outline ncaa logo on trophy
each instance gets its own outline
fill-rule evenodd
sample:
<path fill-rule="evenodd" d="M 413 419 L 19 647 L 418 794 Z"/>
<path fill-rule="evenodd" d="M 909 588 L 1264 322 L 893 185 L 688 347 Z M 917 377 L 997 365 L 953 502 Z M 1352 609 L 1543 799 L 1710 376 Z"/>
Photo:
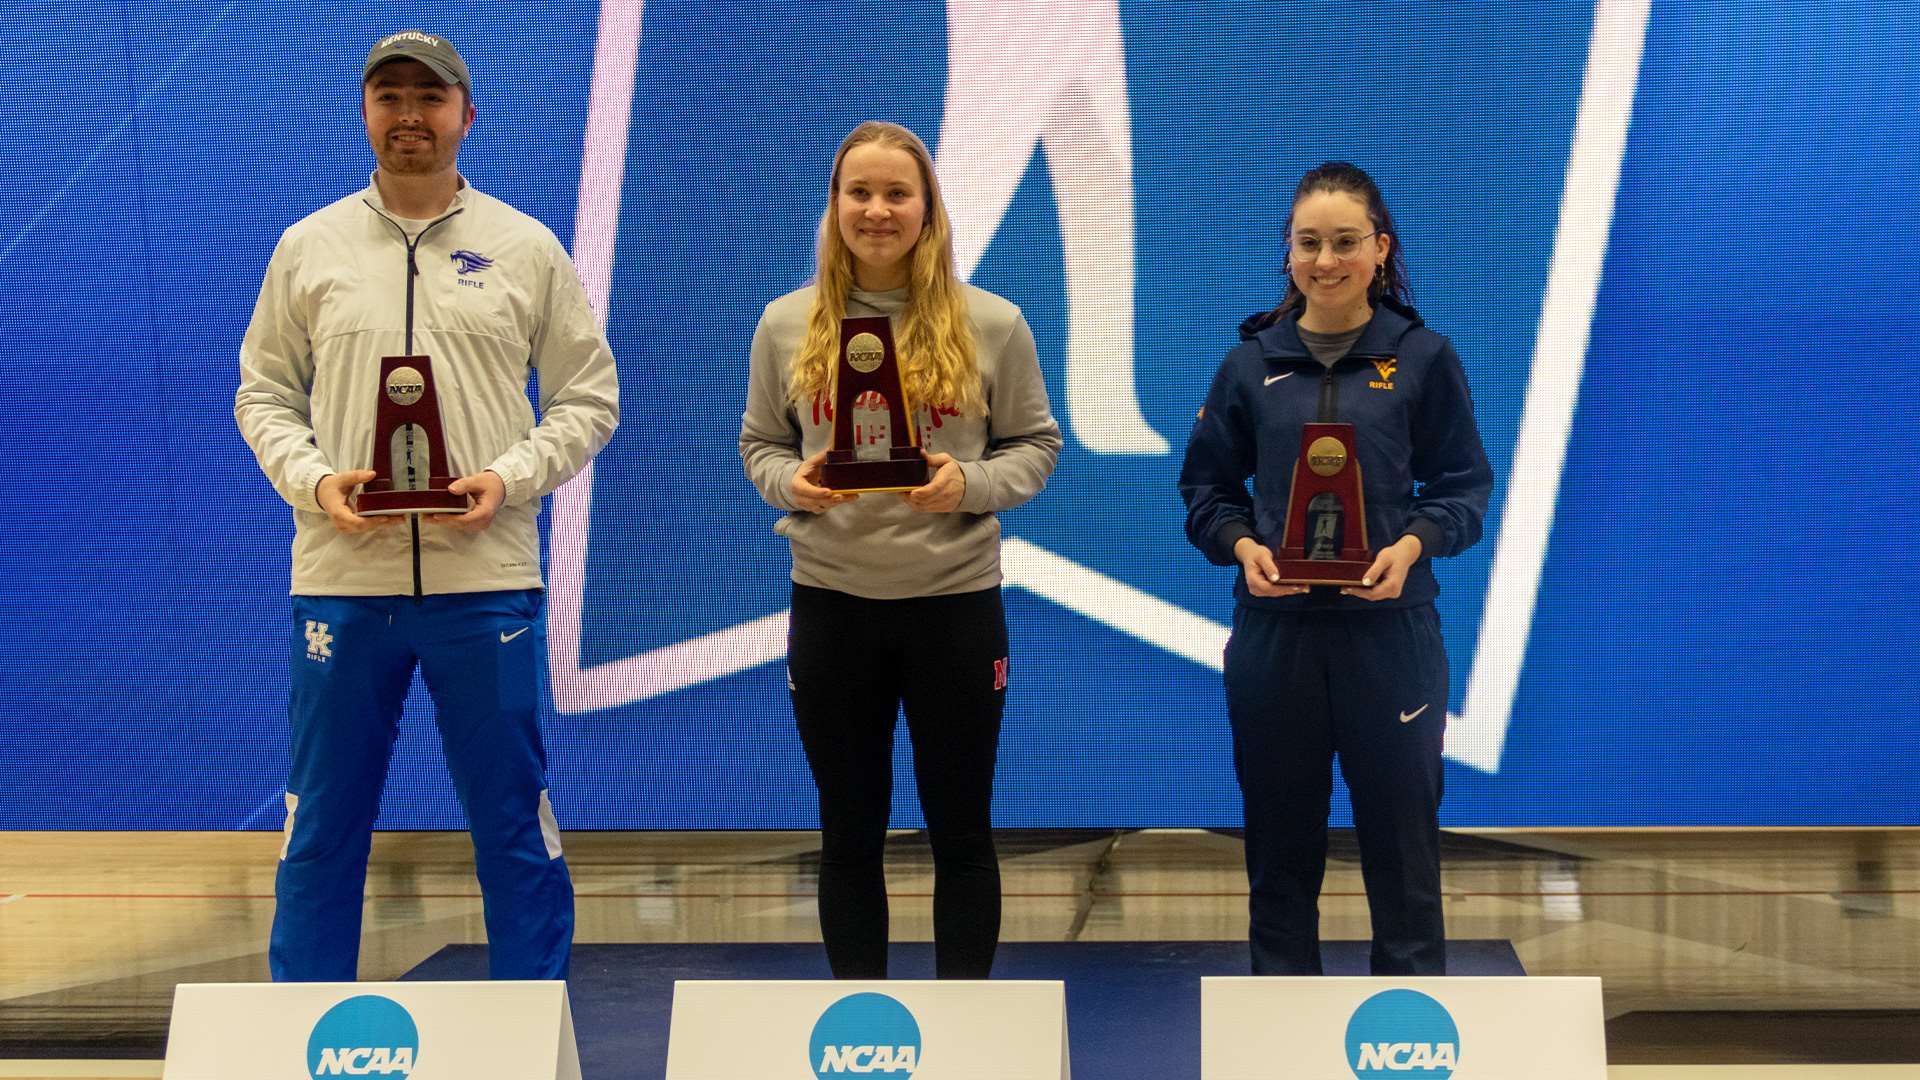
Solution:
<path fill-rule="evenodd" d="M 1056 266 L 1065 303 L 1063 344 L 1041 362 L 1064 372 L 1053 406 L 1071 440 L 1074 470 L 1126 478 L 1177 474 L 1185 429 L 1156 429 L 1142 400 L 1141 364 L 1191 364 L 1193 357 L 1143 356 L 1135 347 L 1142 208 L 1152 190 L 1135 182 L 1136 140 L 1127 38 L 1119 0 L 1061 6 L 1036 0 L 949 0 L 945 9 L 945 77 L 932 146 L 952 225 L 956 270 L 963 281 L 976 274 L 1008 215 L 1031 161 L 1043 160 L 1051 205 L 1046 267 Z M 1526 647 L 1582 372 L 1646 26 L 1646 4 L 1596 3 L 1579 99 L 1573 103 L 1570 146 L 1537 326 L 1506 487 L 1526 496 L 1507 499 L 1483 544 L 1492 552 L 1464 696 L 1447 726 L 1447 758 L 1486 773 L 1497 773 Z M 587 543 L 595 507 L 592 465 L 554 495 L 549 591 L 549 657 L 554 705 L 564 714 L 588 713 L 648 701 L 785 658 L 787 612 L 768 610 L 609 658 L 586 644 Z M 1013 515 L 1001 548 L 1004 583 L 1208 672 L 1219 672 L 1228 628 L 1183 593 L 1117 562 L 1099 565 Z M 603 322 L 609 320 L 630 136 L 651 138 L 637 123 L 636 86 L 643 62 L 643 4 L 610 0 L 599 11 L 572 255 L 592 306 Z M 1212 364 L 1232 343 L 1230 323 L 1213 337 Z M 1189 369 L 1194 397 L 1203 392 L 1209 369 Z M 1395 371 L 1381 370 L 1379 390 L 1393 386 Z"/>
<path fill-rule="evenodd" d="M 467 497 L 447 490 L 457 476 L 448 457 L 440 410 L 432 379 L 430 358 L 423 356 L 388 356 L 381 359 L 380 390 L 375 411 L 372 462 L 375 478 L 366 483 L 358 499 L 357 511 L 364 516 L 430 513 L 458 513 L 467 510 Z"/>

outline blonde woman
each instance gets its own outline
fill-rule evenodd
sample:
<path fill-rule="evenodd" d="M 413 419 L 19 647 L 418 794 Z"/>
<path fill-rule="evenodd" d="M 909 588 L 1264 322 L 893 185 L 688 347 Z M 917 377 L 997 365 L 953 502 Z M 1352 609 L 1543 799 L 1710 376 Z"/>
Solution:
<path fill-rule="evenodd" d="M 896 717 L 903 706 L 935 862 L 936 973 L 943 978 L 986 978 L 991 967 L 1000 919 L 999 873 L 991 833 L 992 782 L 1010 655 L 1000 593 L 998 512 L 1025 503 L 1043 487 L 1061 448 L 1029 328 L 1014 304 L 956 279 L 948 219 L 928 151 L 911 130 L 869 121 L 853 129 L 836 152 L 819 237 L 815 283 L 770 302 L 756 330 L 739 445 L 747 474 L 767 502 L 788 514 L 775 525 L 791 546 L 793 587 L 788 676 L 798 729 L 819 793 L 823 837 L 818 910 L 830 965 L 837 978 L 885 978 L 888 922 L 882 854 L 891 803 L 892 749 Z M 930 477 L 925 486 L 899 494 L 844 495 L 821 486 L 819 472 L 833 434 L 830 385 L 843 317 L 889 316 Z"/>

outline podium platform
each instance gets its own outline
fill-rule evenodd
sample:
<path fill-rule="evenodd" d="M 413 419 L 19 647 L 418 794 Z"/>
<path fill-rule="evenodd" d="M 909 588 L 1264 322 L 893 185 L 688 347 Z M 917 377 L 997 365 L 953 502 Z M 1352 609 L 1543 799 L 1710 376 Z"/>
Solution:
<path fill-rule="evenodd" d="M 1005 942 L 999 947 L 993 972 L 996 978 L 1065 980 L 1073 1075 L 1115 1080 L 1198 1080 L 1200 1055 L 1200 980 L 1203 976 L 1244 975 L 1250 971 L 1245 941 L 1184 941 L 1180 942 Z M 570 996 L 584 1080 L 660 1080 L 664 1075 L 673 983 L 682 979 L 829 979 L 823 946 L 810 943 L 638 944 L 581 945 L 574 947 Z M 1459 940 L 1448 942 L 1451 975 L 1525 975 L 1509 941 Z M 446 946 L 402 977 L 411 980 L 464 980 L 486 978 L 485 946 Z M 1323 942 L 1323 962 L 1328 975 L 1368 975 L 1366 941 Z M 932 978 L 932 943 L 901 943 L 891 947 L 890 966 L 894 978 Z"/>

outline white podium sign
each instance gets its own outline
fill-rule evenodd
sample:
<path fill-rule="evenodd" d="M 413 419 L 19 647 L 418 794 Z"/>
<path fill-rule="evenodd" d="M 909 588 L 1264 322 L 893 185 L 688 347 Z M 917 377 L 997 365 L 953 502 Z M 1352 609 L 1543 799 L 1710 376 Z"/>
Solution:
<path fill-rule="evenodd" d="M 665 1080 L 1032 1080 L 1069 1080 L 1064 983 L 1050 981 L 767 981 L 678 981 L 675 986 Z"/>
<path fill-rule="evenodd" d="M 165 1080 L 328 1080 L 365 1077 L 374 1080 L 580 1080 L 580 1068 L 565 983 L 555 981 L 183 984 L 176 988 L 163 1073 Z"/>
<path fill-rule="evenodd" d="M 1463 1080 L 1607 1080 L 1601 986 L 1599 978 L 1464 977 L 1243 977 L 1202 979 L 1201 1080 L 1445 1080 L 1456 1076 Z"/>

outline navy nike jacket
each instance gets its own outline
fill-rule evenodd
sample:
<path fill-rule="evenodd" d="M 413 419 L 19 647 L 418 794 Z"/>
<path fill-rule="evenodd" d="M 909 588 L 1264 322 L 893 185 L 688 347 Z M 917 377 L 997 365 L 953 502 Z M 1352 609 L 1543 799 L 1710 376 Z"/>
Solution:
<path fill-rule="evenodd" d="M 1449 340 L 1426 328 L 1413 309 L 1383 301 L 1349 354 L 1328 370 L 1312 356 L 1297 334 L 1298 310 L 1275 320 L 1263 313 L 1242 324 L 1242 343 L 1223 360 L 1189 440 L 1179 482 L 1187 510 L 1188 539 L 1214 564 L 1238 566 L 1232 546 L 1245 535 L 1275 549 L 1280 543 L 1302 424 L 1325 418 L 1354 424 L 1365 499 L 1368 540 L 1375 553 L 1411 532 L 1422 540 L 1423 557 L 1410 571 L 1400 598 L 1376 603 L 1344 596 L 1331 587 L 1280 598 L 1256 598 L 1247 591 L 1243 574 L 1235 574 L 1235 597 L 1242 604 L 1286 609 L 1411 607 L 1432 602 L 1438 591 L 1429 558 L 1457 555 L 1479 540 L 1493 476 L 1479 435 L 1463 367 Z"/>

